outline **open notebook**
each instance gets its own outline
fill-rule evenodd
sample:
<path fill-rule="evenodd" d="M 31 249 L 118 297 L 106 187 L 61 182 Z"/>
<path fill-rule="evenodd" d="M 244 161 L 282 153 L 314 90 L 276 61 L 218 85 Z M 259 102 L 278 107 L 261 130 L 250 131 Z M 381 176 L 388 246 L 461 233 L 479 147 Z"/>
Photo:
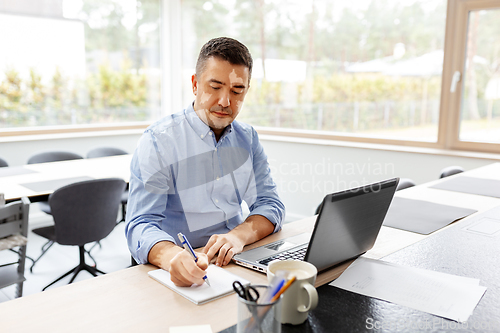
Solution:
<path fill-rule="evenodd" d="M 236 280 L 240 281 L 243 285 L 249 285 L 250 282 L 222 268 L 215 265 L 208 265 L 207 273 L 211 286 L 209 286 L 205 283 L 201 285 L 194 285 L 190 287 L 178 287 L 171 281 L 169 272 L 162 269 L 159 269 L 148 272 L 149 276 L 196 304 L 203 304 L 234 292 L 232 284 Z"/>

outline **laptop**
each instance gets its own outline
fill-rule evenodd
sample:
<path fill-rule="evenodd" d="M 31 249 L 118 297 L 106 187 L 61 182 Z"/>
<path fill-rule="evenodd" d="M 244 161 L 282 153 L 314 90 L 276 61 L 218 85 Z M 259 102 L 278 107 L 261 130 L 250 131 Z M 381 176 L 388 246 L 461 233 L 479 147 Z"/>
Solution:
<path fill-rule="evenodd" d="M 372 248 L 380 230 L 398 184 L 399 177 L 326 195 L 321 205 L 312 233 L 304 233 L 255 248 L 238 254 L 233 257 L 234 263 L 262 272 L 266 272 L 268 264 L 272 261 L 290 259 L 303 260 L 315 265 L 319 272 L 323 271 L 345 261 L 359 256 Z"/>

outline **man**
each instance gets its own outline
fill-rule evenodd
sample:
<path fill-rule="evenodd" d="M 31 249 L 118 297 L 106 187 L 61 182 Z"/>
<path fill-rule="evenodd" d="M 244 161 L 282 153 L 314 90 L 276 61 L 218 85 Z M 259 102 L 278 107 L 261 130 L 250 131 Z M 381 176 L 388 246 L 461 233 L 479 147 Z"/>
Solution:
<path fill-rule="evenodd" d="M 197 61 L 196 72 L 192 77 L 192 87 L 195 98 L 194 103 L 181 112 L 166 117 L 150 126 L 140 139 L 131 164 L 130 192 L 127 213 L 126 234 L 129 248 L 135 260 L 140 263 L 148 262 L 169 271 L 173 282 L 181 287 L 202 283 L 208 263 L 216 256 L 215 265 L 227 265 L 235 254 L 242 251 L 243 247 L 281 229 L 284 213 L 284 206 L 277 195 L 276 186 L 271 177 L 268 162 L 255 130 L 248 125 L 234 121 L 240 110 L 249 87 L 252 67 L 252 58 L 247 48 L 235 39 L 220 37 L 209 41 L 203 46 Z M 197 262 L 180 245 L 177 236 L 179 232 L 183 233 L 194 248 L 204 246 Z M 250 215 L 243 221 L 241 205 L 243 200 L 249 205 Z"/>

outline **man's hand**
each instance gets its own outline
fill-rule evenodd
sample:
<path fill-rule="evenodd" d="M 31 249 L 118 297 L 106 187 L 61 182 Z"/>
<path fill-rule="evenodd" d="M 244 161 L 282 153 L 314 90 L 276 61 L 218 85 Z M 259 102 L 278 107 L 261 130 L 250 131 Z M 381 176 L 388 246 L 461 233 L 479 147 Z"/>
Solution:
<path fill-rule="evenodd" d="M 170 262 L 170 273 L 172 282 L 178 286 L 191 286 L 192 284 L 196 284 L 200 285 L 204 283 L 203 277 L 207 274 L 205 271 L 208 267 L 208 259 L 206 253 L 197 253 L 198 259 L 196 263 L 193 258 L 186 249 L 178 253 Z"/>
<path fill-rule="evenodd" d="M 244 246 L 257 241 L 272 233 L 274 229 L 274 225 L 266 218 L 260 215 L 253 215 L 245 219 L 247 220 L 226 234 L 213 234 L 203 249 L 203 253 L 206 253 L 210 262 L 217 253 L 218 255 L 215 265 L 221 266 L 229 264 L 234 255 L 242 251 Z"/>
<path fill-rule="evenodd" d="M 152 264 L 170 272 L 172 282 L 178 286 L 190 286 L 193 284 L 203 284 L 204 282 L 203 278 L 206 274 L 205 270 L 208 268 L 208 256 L 204 253 L 197 253 L 198 259 L 196 263 L 188 251 L 168 241 L 162 241 L 155 244 L 150 251 L 148 257 L 148 261 Z"/>
<path fill-rule="evenodd" d="M 221 266 L 229 264 L 233 256 L 243 250 L 243 248 L 246 244 L 234 234 L 229 233 L 227 234 L 216 234 L 212 235 L 207 243 L 203 249 L 203 253 L 207 255 L 209 262 L 218 252 L 218 256 L 215 263 L 217 266 Z"/>

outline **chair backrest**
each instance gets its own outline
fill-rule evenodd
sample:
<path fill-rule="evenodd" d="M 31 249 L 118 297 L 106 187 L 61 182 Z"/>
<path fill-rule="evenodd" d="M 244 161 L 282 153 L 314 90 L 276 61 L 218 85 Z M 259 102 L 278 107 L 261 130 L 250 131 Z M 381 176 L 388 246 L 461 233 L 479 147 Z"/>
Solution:
<path fill-rule="evenodd" d="M 0 207 L 0 239 L 13 235 L 20 234 L 23 236 L 27 237 L 28 226 L 29 206 L 30 202 L 28 198 L 24 197 L 19 201 L 12 202 L 4 206 Z"/>
<path fill-rule="evenodd" d="M 58 189 L 49 196 L 49 202 L 55 225 L 56 242 L 63 245 L 81 245 L 100 240 L 106 237 L 115 227 L 122 193 L 124 191 L 126 184 L 122 179 L 114 178 L 106 178 L 79 182 L 68 185 Z"/>
<path fill-rule="evenodd" d="M 396 191 L 402 190 L 407 188 L 412 187 L 416 185 L 412 179 L 406 178 L 400 178 L 400 180 L 397 187 Z"/>
<path fill-rule="evenodd" d="M 28 159 L 27 164 L 33 164 L 50 162 L 63 161 L 68 160 L 83 159 L 83 156 L 72 152 L 64 151 L 49 151 L 47 152 L 38 153 L 32 156 Z"/>
<path fill-rule="evenodd" d="M 8 164 L 4 159 L 0 158 L 0 167 L 8 167 Z"/>
<path fill-rule="evenodd" d="M 101 147 L 93 149 L 92 150 L 88 152 L 86 157 L 89 158 L 94 158 L 110 156 L 123 155 L 129 154 L 126 151 L 119 148 L 111 147 Z"/>
<path fill-rule="evenodd" d="M 443 168 L 440 173 L 440 178 L 444 178 L 449 176 L 463 172 L 464 172 L 464 169 L 462 167 L 458 166 L 448 166 L 450 167 Z"/>

